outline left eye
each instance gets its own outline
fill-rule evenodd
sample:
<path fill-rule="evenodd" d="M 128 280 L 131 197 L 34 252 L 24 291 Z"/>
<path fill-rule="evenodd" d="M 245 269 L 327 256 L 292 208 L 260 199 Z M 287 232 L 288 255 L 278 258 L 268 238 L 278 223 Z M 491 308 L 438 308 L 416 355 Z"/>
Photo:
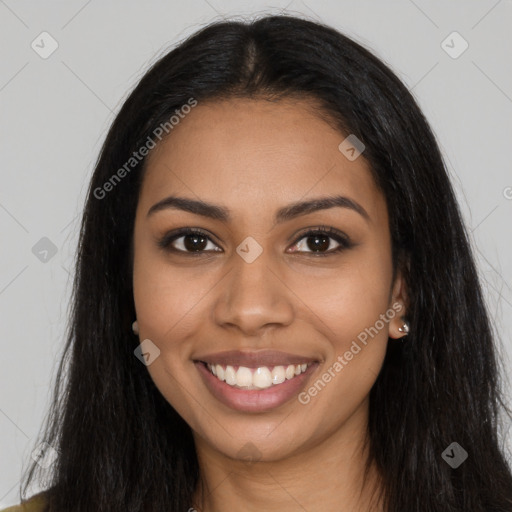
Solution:
<path fill-rule="evenodd" d="M 295 243 L 291 252 L 304 252 L 322 256 L 338 252 L 351 246 L 351 244 L 347 237 L 343 236 L 336 231 L 330 229 L 326 230 L 319 230 L 307 232 L 299 239 Z"/>

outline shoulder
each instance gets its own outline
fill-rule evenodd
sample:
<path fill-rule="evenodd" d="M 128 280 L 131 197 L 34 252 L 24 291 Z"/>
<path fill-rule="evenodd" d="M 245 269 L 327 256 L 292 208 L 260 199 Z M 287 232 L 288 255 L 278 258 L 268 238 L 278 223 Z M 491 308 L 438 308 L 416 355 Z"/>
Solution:
<path fill-rule="evenodd" d="M 13 506 L 6 509 L 2 509 L 0 512 L 43 512 L 46 501 L 44 492 L 43 492 L 31 497 L 29 500 L 23 502 L 19 505 Z"/>

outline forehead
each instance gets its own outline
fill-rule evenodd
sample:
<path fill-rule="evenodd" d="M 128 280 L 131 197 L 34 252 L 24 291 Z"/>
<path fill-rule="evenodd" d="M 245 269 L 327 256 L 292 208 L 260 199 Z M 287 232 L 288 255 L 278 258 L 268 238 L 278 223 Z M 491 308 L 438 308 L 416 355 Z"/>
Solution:
<path fill-rule="evenodd" d="M 381 216 L 385 201 L 375 184 L 366 161 L 362 156 L 351 162 L 337 147 L 347 137 L 318 114 L 313 103 L 306 101 L 281 100 L 273 102 L 261 99 L 231 99 L 200 103 L 175 126 L 170 134 L 148 155 L 141 196 L 141 203 L 153 202 L 168 195 L 177 193 L 215 203 L 224 203 L 235 211 L 259 207 L 273 203 L 277 206 L 312 196 L 331 194 L 344 194 L 364 203 L 371 216 Z"/>

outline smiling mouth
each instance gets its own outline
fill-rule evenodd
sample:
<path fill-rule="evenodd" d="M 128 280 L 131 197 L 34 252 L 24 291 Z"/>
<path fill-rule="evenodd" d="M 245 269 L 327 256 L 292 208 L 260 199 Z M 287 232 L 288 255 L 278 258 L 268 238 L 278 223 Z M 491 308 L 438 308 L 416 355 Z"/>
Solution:
<path fill-rule="evenodd" d="M 281 384 L 286 381 L 291 380 L 305 372 L 312 363 L 308 363 L 272 366 L 261 366 L 256 368 L 252 368 L 241 366 L 226 365 L 207 363 L 203 363 L 210 372 L 213 375 L 219 380 L 235 388 L 246 390 L 263 390 Z"/>

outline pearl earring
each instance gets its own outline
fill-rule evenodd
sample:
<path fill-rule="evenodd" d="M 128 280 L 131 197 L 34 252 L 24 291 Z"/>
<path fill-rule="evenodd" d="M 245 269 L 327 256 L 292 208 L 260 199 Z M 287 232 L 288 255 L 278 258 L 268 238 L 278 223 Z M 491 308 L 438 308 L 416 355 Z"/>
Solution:
<path fill-rule="evenodd" d="M 400 327 L 398 328 L 399 332 L 403 333 L 407 336 L 410 330 L 410 329 L 409 325 L 407 321 L 404 321 L 404 324 Z"/>
<path fill-rule="evenodd" d="M 137 335 L 139 334 L 138 322 L 136 321 L 135 320 L 132 324 L 132 329 L 134 334 Z"/>

